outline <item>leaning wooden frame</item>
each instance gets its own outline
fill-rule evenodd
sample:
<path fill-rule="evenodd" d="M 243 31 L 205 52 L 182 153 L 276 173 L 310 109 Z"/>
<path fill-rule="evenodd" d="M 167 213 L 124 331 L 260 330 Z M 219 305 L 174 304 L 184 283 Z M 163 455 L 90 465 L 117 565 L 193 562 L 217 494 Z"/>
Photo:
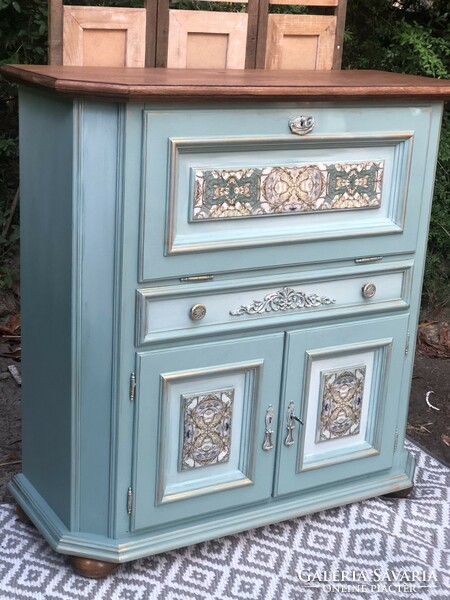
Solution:
<path fill-rule="evenodd" d="M 63 0 L 49 0 L 49 63 L 69 65 L 188 68 L 307 69 L 318 70 L 340 69 L 347 0 L 223 0 L 219 2 L 208 2 L 208 6 L 226 3 L 237 7 L 238 11 L 208 10 L 183 10 L 170 8 L 170 0 L 148 0 L 143 8 L 77 6 L 63 5 Z M 301 6 L 307 8 L 308 14 L 286 14 L 269 12 L 272 4 L 284 7 Z M 309 14 L 317 8 L 329 8 L 329 14 Z"/>

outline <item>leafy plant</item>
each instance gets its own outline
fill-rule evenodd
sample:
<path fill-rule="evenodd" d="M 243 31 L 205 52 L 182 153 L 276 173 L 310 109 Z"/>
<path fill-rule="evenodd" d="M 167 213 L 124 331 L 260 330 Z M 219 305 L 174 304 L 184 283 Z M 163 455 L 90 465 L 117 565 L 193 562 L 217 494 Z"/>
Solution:
<path fill-rule="evenodd" d="M 395 2 L 387 0 L 350 0 L 348 7 L 343 63 L 344 68 L 363 69 L 377 69 L 450 79 L 450 7 L 447 0 L 399 0 Z M 427 300 L 435 305 L 448 303 L 450 293 L 450 267 L 448 259 L 450 246 L 450 213 L 448 209 L 450 196 L 450 112 L 444 112 L 431 218 L 424 288 Z"/>

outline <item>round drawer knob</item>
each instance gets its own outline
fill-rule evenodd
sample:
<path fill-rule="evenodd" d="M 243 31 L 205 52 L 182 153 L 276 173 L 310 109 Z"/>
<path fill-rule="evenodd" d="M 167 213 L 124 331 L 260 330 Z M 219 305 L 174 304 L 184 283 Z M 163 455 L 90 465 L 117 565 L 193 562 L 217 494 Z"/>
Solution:
<path fill-rule="evenodd" d="M 189 312 L 190 319 L 194 321 L 197 321 L 202 319 L 205 317 L 207 310 L 205 305 L 201 304 L 196 304 L 191 307 L 191 308 Z"/>
<path fill-rule="evenodd" d="M 364 298 L 371 298 L 375 295 L 376 291 L 376 287 L 375 284 L 371 283 L 366 283 L 362 288 L 362 294 Z"/>

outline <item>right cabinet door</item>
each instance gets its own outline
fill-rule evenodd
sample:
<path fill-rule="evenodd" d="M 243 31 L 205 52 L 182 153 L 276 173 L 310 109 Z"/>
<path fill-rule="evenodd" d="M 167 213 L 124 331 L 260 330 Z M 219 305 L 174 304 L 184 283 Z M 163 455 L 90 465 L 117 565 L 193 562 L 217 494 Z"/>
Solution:
<path fill-rule="evenodd" d="M 360 477 L 390 468 L 393 460 L 396 426 L 399 403 L 406 402 L 407 390 L 401 388 L 408 327 L 408 314 L 292 332 L 288 334 L 285 391 L 281 415 L 283 426 L 275 493 L 279 495 L 298 492 L 352 478 Z"/>

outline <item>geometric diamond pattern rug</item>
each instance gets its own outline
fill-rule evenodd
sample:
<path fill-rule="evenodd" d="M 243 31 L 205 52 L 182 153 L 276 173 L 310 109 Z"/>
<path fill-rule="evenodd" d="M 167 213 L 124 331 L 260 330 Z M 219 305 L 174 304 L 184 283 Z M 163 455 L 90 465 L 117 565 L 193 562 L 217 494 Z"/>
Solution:
<path fill-rule="evenodd" d="M 54 553 L 36 530 L 16 519 L 14 506 L 0 503 L 0 600 L 269 600 L 381 600 L 403 598 L 411 600 L 448 600 L 450 596 L 450 555 L 449 498 L 450 470 L 408 441 L 406 446 L 416 456 L 417 466 L 414 492 L 408 499 L 373 499 L 256 529 L 125 564 L 115 573 L 103 580 L 91 580 L 75 575 L 64 556 Z M 327 576 L 336 581 L 320 581 Z"/>

